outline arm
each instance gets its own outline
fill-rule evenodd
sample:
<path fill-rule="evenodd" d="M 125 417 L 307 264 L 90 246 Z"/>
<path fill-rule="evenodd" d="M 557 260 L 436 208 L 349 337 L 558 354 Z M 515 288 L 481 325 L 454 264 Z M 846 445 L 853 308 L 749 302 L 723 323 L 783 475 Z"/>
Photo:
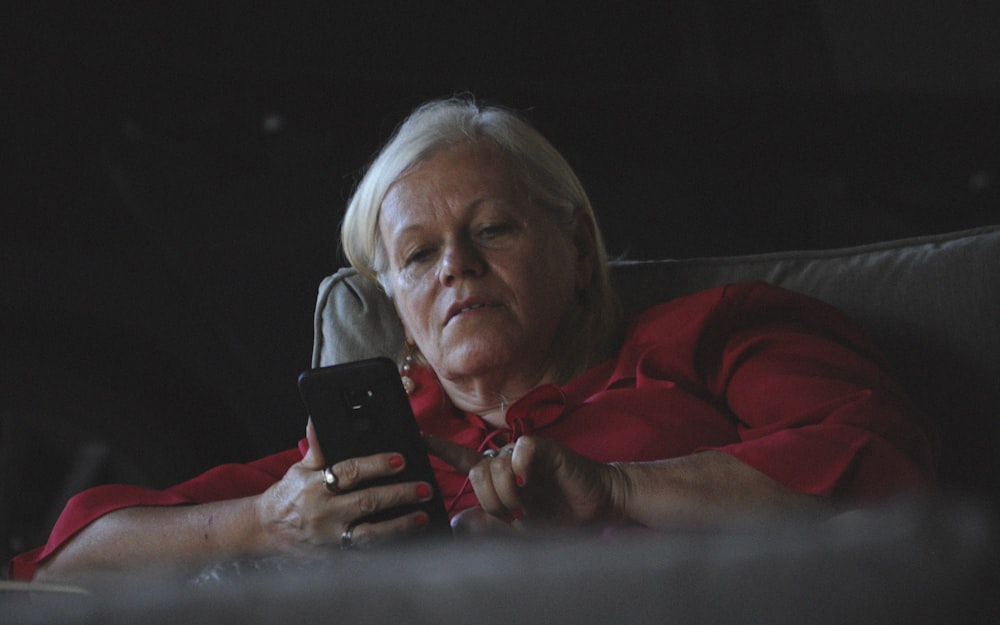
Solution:
<path fill-rule="evenodd" d="M 82 530 L 39 566 L 35 578 L 41 581 L 70 578 L 137 567 L 150 562 L 179 564 L 187 561 L 208 560 L 241 553 L 266 552 L 266 536 L 256 519 L 254 509 L 256 497 L 187 506 L 167 507 L 137 507 L 120 509 L 100 517 Z"/>
<path fill-rule="evenodd" d="M 339 462 L 333 466 L 341 491 L 335 494 L 327 490 L 320 473 L 325 464 L 310 423 L 306 430 L 310 448 L 299 463 L 292 465 L 281 479 L 258 495 L 184 506 L 123 508 L 97 518 L 67 540 L 37 568 L 37 579 L 65 579 L 103 571 L 119 571 L 153 563 L 176 565 L 210 561 L 242 555 L 285 554 L 302 556 L 325 552 L 326 548 L 339 545 L 340 535 L 349 524 L 376 511 L 428 499 L 427 485 L 408 483 L 362 488 L 364 482 L 403 470 L 397 454 L 386 453 Z M 354 533 L 354 543 L 368 546 L 423 527 L 421 511 L 383 522 L 359 524 Z"/>
<path fill-rule="evenodd" d="M 694 447 L 690 455 L 650 462 L 598 465 L 547 441 L 519 440 L 510 459 L 499 458 L 486 464 L 475 456 L 445 458 L 460 470 L 468 470 L 484 510 L 502 515 L 523 505 L 525 518 L 538 512 L 578 522 L 627 519 L 656 527 L 767 512 L 791 512 L 880 500 L 933 485 L 933 451 L 919 414 L 887 375 L 869 341 L 842 315 L 817 301 L 762 285 L 743 285 L 706 293 L 674 308 L 662 308 L 637 330 L 624 371 L 641 370 L 646 386 L 675 382 L 723 411 L 734 423 L 734 442 L 720 447 Z M 503 477 L 505 467 L 527 484 L 520 491 L 509 486 L 517 480 Z M 531 490 L 539 487 L 546 494 L 531 498 Z M 671 408 L 650 405 L 651 411 Z"/>
<path fill-rule="evenodd" d="M 514 523 L 535 526 L 559 524 L 599 524 L 635 523 L 658 529 L 721 524 L 740 517 L 785 515 L 822 517 L 832 513 L 833 508 L 825 499 L 792 491 L 760 472 L 724 453 L 707 451 L 662 461 L 602 464 L 588 459 L 550 440 L 525 435 L 495 458 L 485 458 L 472 450 L 439 438 L 427 436 L 428 444 L 433 452 L 469 475 L 482 507 L 459 516 L 456 522 L 459 530 L 493 529 L 499 526 L 485 517 L 514 519 Z"/>
<path fill-rule="evenodd" d="M 724 453 L 706 451 L 675 459 L 644 463 L 629 463 L 614 465 L 613 507 L 624 518 L 651 527 L 660 529 L 693 524 L 701 526 L 729 521 L 737 516 L 813 516 L 820 518 L 833 514 L 833 505 L 824 498 L 798 493 L 789 489 L 762 473 Z"/>

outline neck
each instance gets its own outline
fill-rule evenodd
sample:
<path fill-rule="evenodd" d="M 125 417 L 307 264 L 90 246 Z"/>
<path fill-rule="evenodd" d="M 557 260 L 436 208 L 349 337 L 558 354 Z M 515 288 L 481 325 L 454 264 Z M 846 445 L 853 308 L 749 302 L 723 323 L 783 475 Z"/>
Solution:
<path fill-rule="evenodd" d="M 455 406 L 461 410 L 477 414 L 487 423 L 498 428 L 506 427 L 505 413 L 508 407 L 536 387 L 550 381 L 548 375 L 539 375 L 511 380 L 485 380 L 481 378 L 446 379 L 439 378 L 445 392 Z"/>

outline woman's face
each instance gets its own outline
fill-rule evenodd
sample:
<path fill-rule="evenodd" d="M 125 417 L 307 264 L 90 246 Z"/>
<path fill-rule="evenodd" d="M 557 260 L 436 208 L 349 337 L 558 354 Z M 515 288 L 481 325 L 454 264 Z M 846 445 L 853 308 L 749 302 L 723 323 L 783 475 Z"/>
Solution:
<path fill-rule="evenodd" d="M 589 258 L 575 242 L 579 238 L 560 229 L 545 210 L 529 207 L 500 152 L 483 146 L 461 145 L 443 149 L 392 185 L 382 205 L 379 230 L 389 261 L 389 270 L 385 277 L 409 339 L 413 340 L 439 376 L 449 380 L 485 376 L 536 378 L 535 384 L 549 371 L 553 337 L 575 305 L 575 292 L 590 281 Z"/>

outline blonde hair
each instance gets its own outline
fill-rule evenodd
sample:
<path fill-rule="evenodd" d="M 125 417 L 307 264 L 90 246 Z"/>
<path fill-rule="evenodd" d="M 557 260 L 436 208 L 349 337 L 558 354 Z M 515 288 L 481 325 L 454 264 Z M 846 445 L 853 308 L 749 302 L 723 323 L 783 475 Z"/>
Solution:
<path fill-rule="evenodd" d="M 391 186 L 412 169 L 441 149 L 464 143 L 486 143 L 498 148 L 511 164 L 515 175 L 533 205 L 548 211 L 568 236 L 572 236 L 578 219 L 584 219 L 592 235 L 592 283 L 579 294 L 582 309 L 571 324 L 566 339 L 589 347 L 587 355 L 575 354 L 577 365 L 586 365 L 596 356 L 604 356 L 617 346 L 621 315 L 619 302 L 611 286 L 607 265 L 607 254 L 591 203 L 576 174 L 555 147 L 519 115 L 501 107 L 480 105 L 470 98 L 451 98 L 429 102 L 419 107 L 402 123 L 365 172 L 348 204 L 341 230 L 342 248 L 350 264 L 362 274 L 385 287 L 379 276 L 389 268 L 379 229 L 381 206 Z M 585 367 L 561 367 L 570 376 Z"/>

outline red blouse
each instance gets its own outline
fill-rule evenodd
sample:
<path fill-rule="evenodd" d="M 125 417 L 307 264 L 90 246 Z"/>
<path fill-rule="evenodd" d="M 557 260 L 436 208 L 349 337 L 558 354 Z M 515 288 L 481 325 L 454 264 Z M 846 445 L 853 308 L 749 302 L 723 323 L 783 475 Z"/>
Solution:
<path fill-rule="evenodd" d="M 932 485 L 935 451 L 919 413 L 889 376 L 873 344 L 843 314 L 813 299 L 760 282 L 711 289 L 653 307 L 632 321 L 618 358 L 599 364 L 564 386 L 541 385 L 507 409 L 508 430 L 494 430 L 475 414 L 463 413 L 450 403 L 430 370 L 418 369 L 411 373 L 419 386 L 410 399 L 422 430 L 480 450 L 495 446 L 496 431 L 513 440 L 524 433 L 549 438 L 600 462 L 656 460 L 712 449 L 729 454 L 796 491 L 824 496 L 840 502 L 872 501 Z M 30 580 L 37 564 L 95 518 L 122 507 L 190 504 L 241 497 L 262 492 L 300 460 L 307 447 L 303 439 L 296 448 L 244 465 L 223 465 L 165 491 L 118 485 L 93 487 L 71 499 L 44 546 L 13 558 L 11 577 Z M 432 456 L 441 492 L 452 514 L 478 504 L 464 476 Z"/>

